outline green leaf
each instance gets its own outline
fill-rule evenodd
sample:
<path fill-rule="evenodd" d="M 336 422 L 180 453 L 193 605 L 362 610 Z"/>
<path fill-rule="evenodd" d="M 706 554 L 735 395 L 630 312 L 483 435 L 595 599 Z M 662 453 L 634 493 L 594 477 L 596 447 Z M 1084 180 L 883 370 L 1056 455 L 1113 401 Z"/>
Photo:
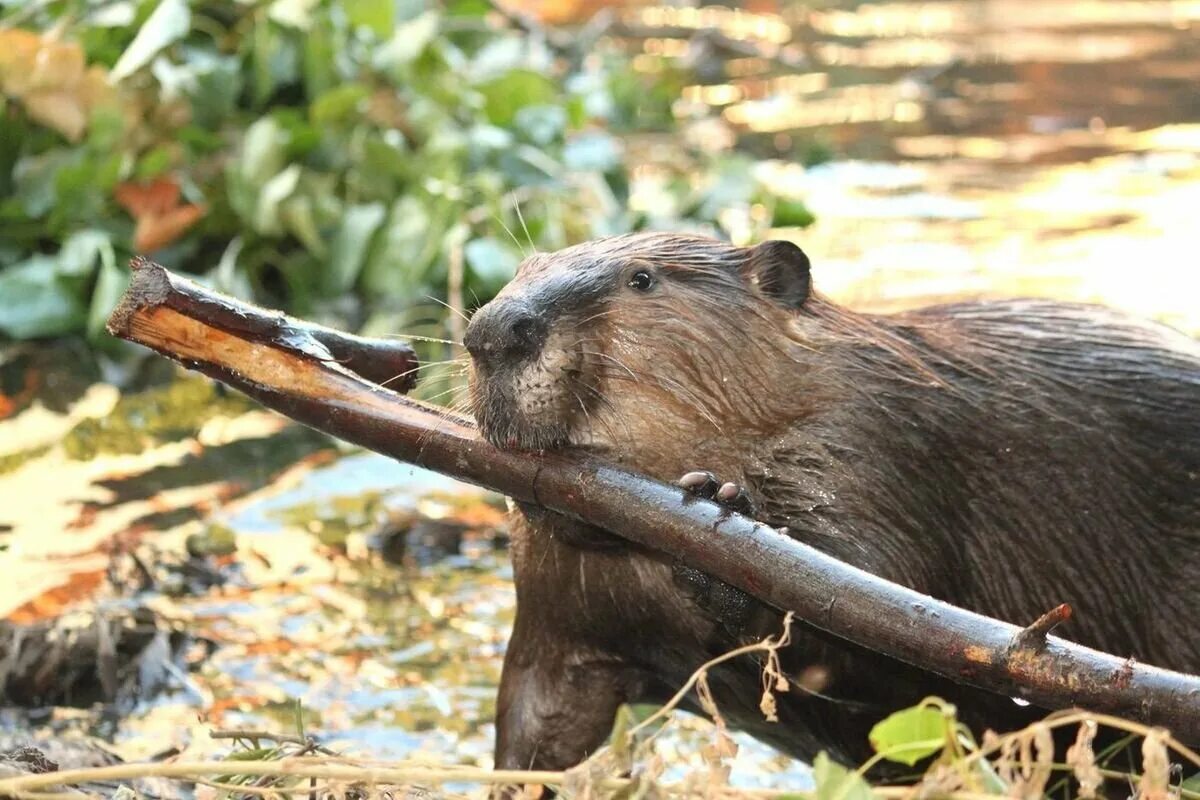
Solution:
<path fill-rule="evenodd" d="M 377 245 L 373 247 L 363 270 L 363 286 L 371 297 L 406 297 L 425 280 L 425 273 L 436 253 L 434 245 L 440 245 L 442 228 L 435 223 L 428 203 L 406 194 L 393 204 L 384 230 Z"/>
<path fill-rule="evenodd" d="M 485 113 L 489 121 L 496 125 L 507 126 L 512 122 L 519 109 L 528 106 L 552 103 L 557 95 L 556 84 L 547 77 L 531 70 L 515 70 L 503 76 L 484 83 L 478 87 L 485 99 Z"/>
<path fill-rule="evenodd" d="M 820 752 L 813 761 L 813 777 L 816 785 L 815 800 L 874 800 L 874 795 L 866 781 L 855 773 L 831 760 L 826 753 Z"/>
<path fill-rule="evenodd" d="M 131 274 L 129 270 L 118 267 L 114 258 L 104 258 L 92 295 L 87 322 L 87 335 L 93 339 L 99 337 L 104 331 L 107 320 L 128 285 Z"/>
<path fill-rule="evenodd" d="M 202 51 L 189 55 L 188 62 L 194 73 L 194 81 L 187 91 L 192 103 L 192 119 L 195 124 L 212 129 L 233 115 L 237 100 L 242 91 L 244 83 L 238 60 L 234 57 L 218 56 Z"/>
<path fill-rule="evenodd" d="M 563 161 L 570 170 L 579 171 L 607 172 L 620 165 L 622 152 L 620 145 L 613 136 L 602 132 L 593 132 L 576 136 L 569 141 L 563 151 Z"/>
<path fill-rule="evenodd" d="M 271 3 L 268 13 L 269 17 L 277 23 L 305 31 L 309 31 L 312 26 L 312 12 L 321 0 L 275 0 Z"/>
<path fill-rule="evenodd" d="M 775 204 L 772 219 L 772 227 L 807 227 L 815 222 L 815 217 L 803 201 L 785 198 L 778 198 Z"/>
<path fill-rule="evenodd" d="M 491 294 L 497 291 L 512 278 L 520 261 L 520 256 L 512 247 L 493 237 L 485 237 L 468 241 L 464 248 L 464 256 L 473 275 L 482 283 L 486 293 Z"/>
<path fill-rule="evenodd" d="M 265 105 L 280 88 L 300 81 L 302 59 L 297 38 L 288 31 L 283 30 L 263 19 L 254 24 L 251 36 L 251 86 L 254 105 Z"/>
<path fill-rule="evenodd" d="M 123 138 L 125 134 L 125 120 L 120 109 L 114 106 L 105 106 L 94 110 L 90 122 L 87 138 L 87 145 L 90 150 L 97 153 L 109 152 L 117 149 L 124 143 Z"/>
<path fill-rule="evenodd" d="M 373 60 L 375 68 L 385 71 L 410 64 L 420 56 L 433 40 L 439 29 L 440 18 L 438 12 L 430 10 L 400 25 L 388 40 L 376 50 Z"/>
<path fill-rule="evenodd" d="M 622 704 L 618 709 L 612 732 L 610 736 L 610 750 L 616 763 L 621 771 L 626 772 L 633 769 L 633 753 L 635 741 L 631 731 L 636 725 L 638 721 L 633 711 L 628 705 Z"/>
<path fill-rule="evenodd" d="M 58 173 L 75 159 L 72 151 L 65 149 L 52 150 L 38 155 L 23 158 L 18 161 L 14 170 L 15 190 L 26 216 L 37 219 L 48 213 L 55 203 L 55 190 Z"/>
<path fill-rule="evenodd" d="M 148 64 L 158 52 L 186 35 L 190 27 L 191 21 L 190 11 L 186 0 L 162 0 L 139 30 L 128 47 L 122 54 L 110 73 L 110 81 L 115 82 L 122 80 Z"/>
<path fill-rule="evenodd" d="M 410 161 L 404 139 L 390 130 L 381 135 L 372 135 L 365 138 L 362 168 L 379 177 L 401 177 L 407 173 Z"/>
<path fill-rule="evenodd" d="M 310 197 L 298 193 L 280 206 L 280 217 L 285 227 L 301 241 L 309 252 L 320 259 L 327 255 L 328 250 L 317 226 L 313 203 Z"/>
<path fill-rule="evenodd" d="M 316 98 L 309 108 L 309 117 L 314 123 L 323 124 L 344 120 L 355 115 L 359 106 L 367 97 L 369 93 L 366 86 L 356 83 L 351 83 L 329 89 Z"/>
<path fill-rule="evenodd" d="M 1195 793 L 1200 793 L 1200 772 L 1197 772 L 1181 782 L 1180 788 L 1185 791 Z"/>
<path fill-rule="evenodd" d="M 255 211 L 254 224 L 255 230 L 265 235 L 278 235 L 283 232 L 279 206 L 296 190 L 301 174 L 301 166 L 293 164 L 282 171 L 266 183 L 260 191 Z"/>
<path fill-rule="evenodd" d="M 102 231 L 94 229 L 86 229 L 72 234 L 64 243 L 57 257 L 57 272 L 61 275 L 77 277 L 89 277 L 94 271 L 97 260 L 101 259 L 104 264 L 115 264 L 115 256 L 109 235 Z"/>
<path fill-rule="evenodd" d="M 563 107 L 554 105 L 537 105 L 520 108 L 514 116 L 515 126 L 533 143 L 543 146 L 550 144 L 561 137 L 567 125 L 567 111 Z"/>
<path fill-rule="evenodd" d="M 343 0 L 343 7 L 351 25 L 365 27 L 373 31 L 378 37 L 383 38 L 391 35 L 395 22 L 395 0 Z"/>
<path fill-rule="evenodd" d="M 148 180 L 158 176 L 170 168 L 173 157 L 173 150 L 169 145 L 163 144 L 150 150 L 139 159 L 135 171 L 136 177 L 140 180 Z"/>
<path fill-rule="evenodd" d="M 239 172 L 254 188 L 258 188 L 283 168 L 287 143 L 287 136 L 277 121 L 270 117 L 264 117 L 253 123 L 246 131 L 239 163 Z"/>
<path fill-rule="evenodd" d="M 0 306 L 0 332 L 18 339 L 60 335 L 80 330 L 86 322 L 87 312 L 76 288 L 59 276 L 57 258 L 36 254 L 26 261 L 8 268 L 0 274 L 0 296 L 5 300 Z"/>
<path fill-rule="evenodd" d="M 447 14 L 454 17 L 483 17 L 492 12 L 494 7 L 486 0 L 451 0 L 446 3 Z"/>
<path fill-rule="evenodd" d="M 475 83 L 497 76 L 501 76 L 511 73 L 514 69 L 540 73 L 550 65 L 545 50 L 529 37 L 513 32 L 509 34 L 488 38 L 472 56 L 466 71 L 469 78 Z"/>
<path fill-rule="evenodd" d="M 110 3 L 97 8 L 88 15 L 88 21 L 91 25 L 99 27 L 128 28 L 136 19 L 136 9 L 133 2 L 123 0 L 119 2 Z"/>
<path fill-rule="evenodd" d="M 311 100 L 336 84 L 338 78 L 334 63 L 339 47 L 335 45 L 335 33 L 328 24 L 318 24 L 311 29 L 305 38 L 302 60 L 302 70 L 306 96 Z"/>
<path fill-rule="evenodd" d="M 928 705 L 920 705 L 895 712 L 874 726 L 869 735 L 869 739 L 875 750 L 889 760 L 912 766 L 919 761 L 940 751 L 946 744 L 946 717 L 941 709 Z"/>
<path fill-rule="evenodd" d="M 386 209 L 381 202 L 350 207 L 346 209 L 341 226 L 335 238 L 326 283 L 327 288 L 333 292 L 340 293 L 348 291 L 354 284 L 363 266 L 371 240 L 382 224 L 386 215 Z"/>

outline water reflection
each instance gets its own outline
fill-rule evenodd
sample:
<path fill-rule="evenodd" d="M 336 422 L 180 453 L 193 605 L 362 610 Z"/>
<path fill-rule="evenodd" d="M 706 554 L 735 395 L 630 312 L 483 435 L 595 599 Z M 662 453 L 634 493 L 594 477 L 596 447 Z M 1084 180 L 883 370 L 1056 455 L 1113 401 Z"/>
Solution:
<path fill-rule="evenodd" d="M 744 146 L 768 157 L 757 173 L 777 194 L 802 200 L 816 213 L 810 228 L 770 232 L 798 240 L 814 259 L 816 286 L 840 301 L 878 312 L 969 296 L 1037 295 L 1107 303 L 1200 332 L 1200 276 L 1187 262 L 1195 240 L 1186 209 L 1196 209 L 1200 160 L 1200 2 L 1019 2 L 1012 0 L 923 3 L 752 3 L 753 12 L 713 6 L 694 9 L 629 6 L 620 13 L 622 44 L 658 65 L 673 61 L 705 66 L 702 80 L 685 87 L 676 106 L 686 142 L 712 152 Z M 638 172 L 633 203 L 647 209 L 662 201 L 654 162 L 670 149 L 659 142 L 645 148 L 647 166 Z M 805 168 L 815 153 L 849 155 L 852 160 Z M 1137 281 L 1127 280 L 1131 263 L 1139 264 Z"/>

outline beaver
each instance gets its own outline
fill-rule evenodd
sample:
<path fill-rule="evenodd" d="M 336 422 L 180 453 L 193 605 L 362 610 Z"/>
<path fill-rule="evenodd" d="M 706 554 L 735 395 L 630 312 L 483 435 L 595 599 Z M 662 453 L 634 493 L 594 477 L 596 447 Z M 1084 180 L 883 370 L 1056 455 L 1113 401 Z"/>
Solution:
<path fill-rule="evenodd" d="M 527 258 L 506 288 L 474 314 L 463 341 L 471 359 L 470 402 L 483 436 L 499 447 L 538 451 L 576 447 L 722 502 L 854 566 L 973 611 L 1025 625 L 1064 601 L 1077 613 L 1060 633 L 1078 643 L 1174 670 L 1200 671 L 1200 635 L 1187 624 L 1200 603 L 1200 345 L 1180 332 L 1097 306 L 1042 300 L 960 302 L 889 315 L 857 314 L 813 292 L 809 259 L 796 244 L 777 240 L 746 248 L 699 236 L 651 232 L 607 238 Z M 620 703 L 663 703 L 705 660 L 780 629 L 782 612 L 656 552 L 535 506 L 513 504 L 511 545 L 518 608 L 498 690 L 496 768 L 564 769 L 579 762 L 606 740 Z M 869 728 L 889 713 L 935 694 L 955 703 L 967 724 L 1001 729 L 1025 724 L 1040 710 L 909 667 L 799 622 L 782 660 L 794 689 L 777 697 L 779 723 L 766 723 L 760 710 L 761 668 L 749 658 L 730 661 L 709 674 L 713 695 L 725 721 L 803 760 L 823 751 L 852 764 L 869 756 Z"/>

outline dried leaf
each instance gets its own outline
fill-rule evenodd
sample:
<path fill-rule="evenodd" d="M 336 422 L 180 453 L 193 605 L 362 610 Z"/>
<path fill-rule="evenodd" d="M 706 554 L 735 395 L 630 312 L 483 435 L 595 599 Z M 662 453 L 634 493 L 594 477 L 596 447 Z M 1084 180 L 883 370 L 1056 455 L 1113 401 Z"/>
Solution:
<path fill-rule="evenodd" d="M 1156 727 L 1145 738 L 1142 745 L 1143 767 L 1142 775 L 1139 781 L 1137 796 L 1138 800 L 1176 800 L 1178 793 L 1170 785 L 1170 761 L 1166 745 L 1167 731 Z"/>
<path fill-rule="evenodd" d="M 128 182 L 120 184 L 114 189 L 114 199 L 136 219 L 134 248 L 141 252 L 150 252 L 166 246 L 175 241 L 205 215 L 205 207 L 194 204 L 180 204 L 180 186 L 171 178 L 159 178 L 152 181 L 143 183 Z"/>
<path fill-rule="evenodd" d="M 139 219 L 135 228 L 134 247 L 140 252 L 149 252 L 163 248 L 176 240 L 204 216 L 206 210 L 203 206 L 188 204 L 172 210 L 160 216 L 149 216 Z"/>
<path fill-rule="evenodd" d="M 32 119 L 60 133 L 72 142 L 80 141 L 86 128 L 88 118 L 86 106 L 76 91 L 70 90 L 32 91 L 23 98 L 24 107 Z"/>
<path fill-rule="evenodd" d="M 162 214 L 177 206 L 180 198 L 180 186 L 171 178 L 160 178 L 152 181 L 140 183 L 132 182 L 120 183 L 114 190 L 114 199 L 135 218 L 145 216 Z"/>
<path fill-rule="evenodd" d="M 1079 797 L 1085 800 L 1096 797 L 1097 791 L 1103 784 L 1103 776 L 1096 762 L 1093 744 L 1098 728 L 1096 721 L 1088 720 L 1080 725 L 1075 743 L 1067 751 L 1066 762 L 1072 769 L 1079 786 Z"/>
<path fill-rule="evenodd" d="M 1038 800 L 1043 795 L 1053 767 L 1054 745 L 1049 727 L 1042 723 L 1037 723 L 1005 740 L 1001 748 L 1001 755 L 997 768 L 1002 779 L 1009 785 L 1008 796 L 1020 800 Z"/>

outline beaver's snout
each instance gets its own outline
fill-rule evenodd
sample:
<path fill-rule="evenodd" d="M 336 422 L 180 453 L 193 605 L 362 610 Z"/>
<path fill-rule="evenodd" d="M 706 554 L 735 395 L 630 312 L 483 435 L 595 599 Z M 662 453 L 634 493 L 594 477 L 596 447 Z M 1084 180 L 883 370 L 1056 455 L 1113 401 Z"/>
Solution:
<path fill-rule="evenodd" d="M 465 332 L 463 344 L 477 365 L 486 369 L 513 364 L 535 355 L 540 352 L 545 343 L 549 327 L 544 315 L 522 300 L 510 299 L 500 299 L 487 304 L 474 315 Z"/>
<path fill-rule="evenodd" d="M 472 410 L 485 438 L 496 446 L 529 449 L 545 449 L 563 444 L 570 434 L 575 396 L 569 384 L 579 356 L 575 349 L 565 348 L 553 332 L 550 315 L 526 297 L 500 297 L 477 311 L 464 334 L 463 342 L 473 361 L 471 388 Z"/>

